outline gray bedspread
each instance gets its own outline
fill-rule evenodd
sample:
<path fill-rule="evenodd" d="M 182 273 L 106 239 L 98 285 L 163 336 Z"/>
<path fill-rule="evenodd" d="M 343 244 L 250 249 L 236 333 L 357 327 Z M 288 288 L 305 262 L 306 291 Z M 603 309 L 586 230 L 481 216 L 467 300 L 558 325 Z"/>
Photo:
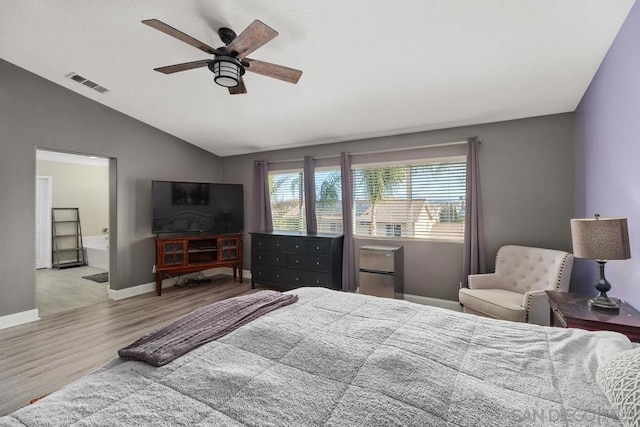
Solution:
<path fill-rule="evenodd" d="M 158 369 L 141 362 L 116 360 L 97 371 L 47 397 L 0 420 L 0 425 L 19 426 L 59 425 L 96 426 L 116 425 L 217 426 L 507 426 L 621 426 L 596 383 L 595 374 L 599 363 L 632 346 L 625 336 L 609 332 L 593 332 L 503 322 L 405 302 L 337 292 L 321 288 L 301 288 L 290 292 L 299 295 L 299 302 L 267 314 L 217 340 L 206 344 Z"/>

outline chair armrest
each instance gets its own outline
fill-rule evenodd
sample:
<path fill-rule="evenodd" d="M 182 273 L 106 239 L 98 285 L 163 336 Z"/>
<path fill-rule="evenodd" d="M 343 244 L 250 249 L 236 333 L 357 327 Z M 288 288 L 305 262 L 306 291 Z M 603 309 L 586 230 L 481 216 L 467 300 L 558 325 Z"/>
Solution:
<path fill-rule="evenodd" d="M 523 302 L 523 306 L 526 310 L 526 322 L 546 326 L 550 326 L 550 309 L 548 297 L 544 290 L 527 291 L 524 295 Z"/>
<path fill-rule="evenodd" d="M 469 289 L 483 289 L 502 288 L 501 283 L 499 276 L 494 273 L 488 274 L 477 274 L 468 276 L 468 284 Z"/>

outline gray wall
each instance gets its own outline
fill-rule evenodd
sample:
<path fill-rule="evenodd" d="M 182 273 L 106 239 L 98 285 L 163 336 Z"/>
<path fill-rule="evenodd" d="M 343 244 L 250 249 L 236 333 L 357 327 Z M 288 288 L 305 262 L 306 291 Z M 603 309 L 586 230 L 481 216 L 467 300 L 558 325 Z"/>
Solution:
<path fill-rule="evenodd" d="M 354 153 L 462 141 L 475 134 L 481 138 L 480 161 L 488 268 L 493 271 L 493 260 L 499 247 L 505 244 L 523 244 L 571 251 L 569 221 L 573 214 L 574 201 L 573 114 L 569 113 L 527 119 L 394 136 L 229 157 L 222 160 L 222 181 L 228 183 L 242 183 L 245 187 L 245 225 L 251 225 L 252 164 L 257 159 L 276 160 L 300 159 L 305 155 L 319 156 L 336 155 L 343 151 Z M 405 292 L 410 294 L 456 300 L 462 261 L 462 244 L 408 240 L 408 239 L 394 242 L 405 246 Z M 245 236 L 245 249 L 246 269 L 250 264 L 250 238 Z M 380 243 L 380 240 L 357 239 L 356 248 L 365 244 Z"/>
<path fill-rule="evenodd" d="M 93 154 L 113 158 L 110 170 L 117 170 L 117 181 L 112 182 L 111 195 L 117 203 L 116 215 L 111 217 L 112 243 L 115 247 L 112 268 L 117 268 L 116 275 L 112 275 L 112 288 L 121 289 L 154 281 L 151 269 L 155 261 L 155 245 L 151 232 L 151 179 L 219 182 L 221 178 L 221 158 L 32 74 L 0 59 L 0 240 L 0 316 L 35 308 L 35 153 L 36 147 L 83 154 Z"/>
<path fill-rule="evenodd" d="M 151 267 L 155 261 L 154 241 L 150 232 L 150 183 L 152 179 L 241 183 L 245 185 L 245 224 L 250 225 L 253 160 L 259 159 L 275 160 L 300 159 L 306 154 L 317 156 L 335 155 L 342 151 L 363 152 L 465 140 L 469 136 L 478 135 L 483 141 L 480 152 L 487 246 L 490 270 L 498 247 L 508 243 L 523 244 L 570 250 L 569 220 L 574 212 L 573 113 L 451 129 L 268 152 L 221 159 L 162 132 L 0 60 L 0 237 L 0 316 L 32 309 L 35 305 L 35 232 L 35 147 L 76 153 L 95 154 L 113 158 L 111 170 L 117 170 L 117 180 L 112 181 L 110 194 L 118 208 L 111 211 L 112 242 L 116 258 L 111 261 L 117 272 L 112 288 L 121 289 L 153 281 Z M 399 243 L 405 246 L 405 288 L 407 293 L 456 300 L 462 249 L 460 244 L 405 240 Z M 250 267 L 250 243 L 248 235 L 245 239 L 246 268 Z M 377 242 L 367 239 L 357 241 L 357 246 Z"/>

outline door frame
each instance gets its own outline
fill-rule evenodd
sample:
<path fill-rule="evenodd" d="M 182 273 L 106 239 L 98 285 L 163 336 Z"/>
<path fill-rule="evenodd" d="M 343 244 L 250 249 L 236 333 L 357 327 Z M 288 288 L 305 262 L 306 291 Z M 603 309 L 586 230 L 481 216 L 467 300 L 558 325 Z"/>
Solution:
<path fill-rule="evenodd" d="M 45 247 L 43 249 L 47 255 L 46 268 L 52 268 L 52 232 L 51 228 L 52 196 L 52 176 L 36 175 L 36 187 L 38 179 L 46 179 L 45 213 L 46 219 L 44 226 L 44 232 L 46 239 Z"/>
<path fill-rule="evenodd" d="M 93 154 L 60 150 L 41 146 L 36 146 L 36 163 L 38 151 L 42 151 L 83 156 L 95 156 L 108 159 L 109 177 L 109 188 L 108 192 L 109 204 L 109 226 L 110 230 L 109 235 L 109 298 L 113 299 L 112 292 L 119 289 L 118 278 L 118 240 L 117 238 L 118 230 L 117 226 L 118 222 L 118 204 L 117 200 L 118 196 L 117 192 L 118 186 L 117 163 L 118 158 L 100 154 Z M 49 232 L 51 245 L 51 229 Z M 34 225 L 34 233 L 35 231 L 35 223 Z"/>

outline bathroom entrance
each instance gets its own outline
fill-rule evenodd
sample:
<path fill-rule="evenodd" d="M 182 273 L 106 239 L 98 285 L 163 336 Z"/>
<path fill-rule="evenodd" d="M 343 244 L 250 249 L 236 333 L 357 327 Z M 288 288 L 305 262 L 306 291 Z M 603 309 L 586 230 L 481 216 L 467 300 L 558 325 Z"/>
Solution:
<path fill-rule="evenodd" d="M 109 300 L 109 205 L 110 171 L 108 158 L 64 153 L 38 149 L 36 155 L 36 303 L 40 318 Z"/>

